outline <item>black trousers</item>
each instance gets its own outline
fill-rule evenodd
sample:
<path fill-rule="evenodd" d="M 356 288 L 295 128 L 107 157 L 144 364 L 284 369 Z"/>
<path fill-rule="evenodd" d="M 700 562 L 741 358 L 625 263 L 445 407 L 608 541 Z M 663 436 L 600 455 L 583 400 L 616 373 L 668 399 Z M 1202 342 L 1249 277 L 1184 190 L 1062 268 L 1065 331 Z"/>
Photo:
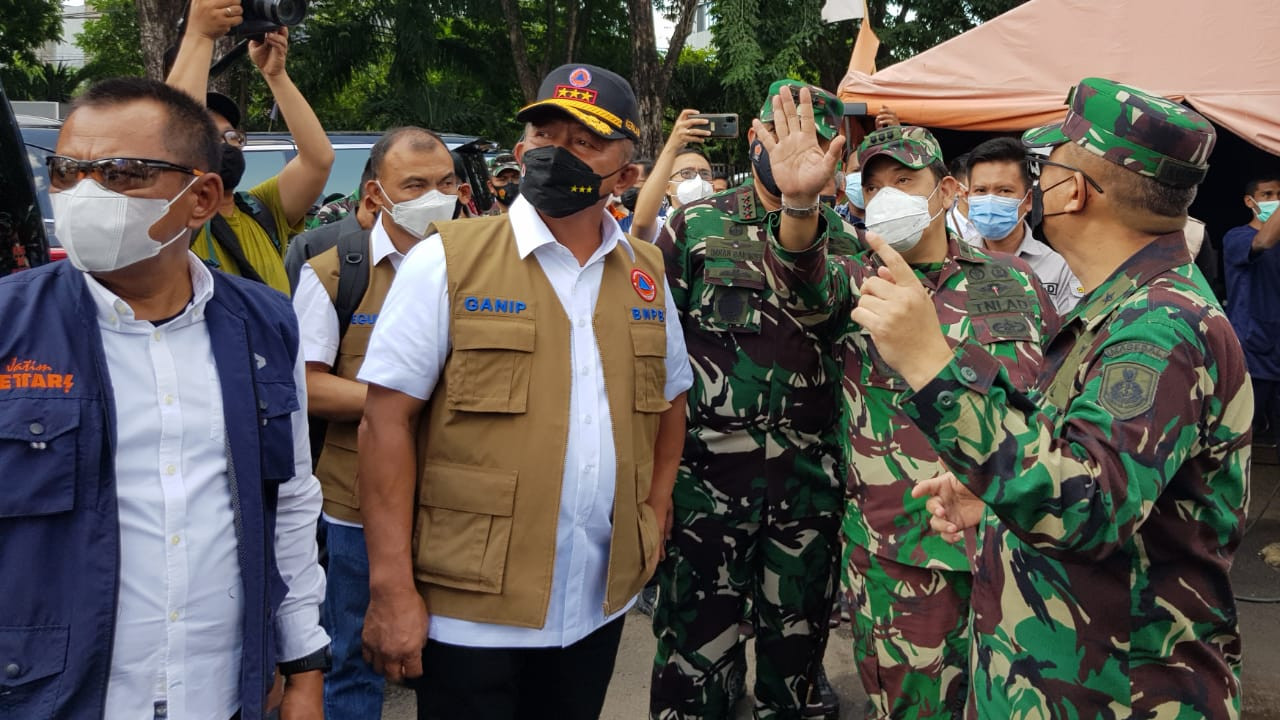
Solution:
<path fill-rule="evenodd" d="M 423 652 L 423 676 L 415 685 L 420 720 L 598 720 L 612 674 L 622 632 L 623 618 L 619 617 L 571 646 L 560 648 L 475 648 L 428 641 Z"/>

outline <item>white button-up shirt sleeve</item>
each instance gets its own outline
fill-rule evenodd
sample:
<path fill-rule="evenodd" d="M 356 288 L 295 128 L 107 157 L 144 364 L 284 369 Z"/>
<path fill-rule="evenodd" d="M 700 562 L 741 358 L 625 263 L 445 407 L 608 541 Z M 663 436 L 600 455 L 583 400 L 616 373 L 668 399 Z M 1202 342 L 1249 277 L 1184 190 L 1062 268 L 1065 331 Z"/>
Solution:
<path fill-rule="evenodd" d="M 319 363 L 332 367 L 335 363 L 340 341 L 339 325 L 336 308 L 309 262 L 303 265 L 300 272 L 298 285 L 292 299 L 293 307 L 299 321 L 300 339 L 300 353 L 305 361 Z"/>
<path fill-rule="evenodd" d="M 448 281 L 442 240 L 438 234 L 424 239 L 409 252 L 401 264 L 380 312 L 358 377 L 360 381 L 385 387 L 422 400 L 429 398 L 440 376 L 449 350 L 450 307 L 447 294 Z"/>
<path fill-rule="evenodd" d="M 666 357 L 665 361 L 666 371 L 665 398 L 669 401 L 691 388 L 693 381 L 693 374 L 678 313 L 664 277 L 666 325 Z"/>
<path fill-rule="evenodd" d="M 304 359 L 300 351 L 293 371 L 300 408 L 292 414 L 295 468 L 294 478 L 279 487 L 275 543 L 276 564 L 289 591 L 276 614 L 277 652 L 280 663 L 295 660 L 315 652 L 330 642 L 320 624 L 319 611 L 324 598 L 326 579 L 318 561 L 316 527 L 322 504 L 321 486 L 312 473 L 308 426 Z"/>

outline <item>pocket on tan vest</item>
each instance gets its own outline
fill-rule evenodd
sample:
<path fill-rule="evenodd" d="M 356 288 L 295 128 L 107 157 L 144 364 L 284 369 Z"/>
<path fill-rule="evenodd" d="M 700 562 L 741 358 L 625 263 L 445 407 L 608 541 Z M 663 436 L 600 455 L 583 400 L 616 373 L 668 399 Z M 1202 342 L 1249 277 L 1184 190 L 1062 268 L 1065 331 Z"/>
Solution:
<path fill-rule="evenodd" d="M 488 593 L 501 593 L 511 535 L 517 472 L 446 463 L 429 463 L 424 466 L 424 476 L 415 525 L 414 552 L 415 577 L 420 581 L 453 588 Z"/>
<path fill-rule="evenodd" d="M 670 406 L 665 397 L 666 373 L 665 359 L 666 355 L 666 328 L 662 325 L 651 325 L 632 323 L 630 329 L 635 359 L 635 407 L 638 412 L 649 413 L 664 412 Z"/>
<path fill-rule="evenodd" d="M 471 412 L 526 413 L 535 339 L 535 325 L 532 319 L 509 317 L 455 317 L 453 321 L 452 356 L 445 369 L 448 383 L 447 402 L 448 409 Z"/>

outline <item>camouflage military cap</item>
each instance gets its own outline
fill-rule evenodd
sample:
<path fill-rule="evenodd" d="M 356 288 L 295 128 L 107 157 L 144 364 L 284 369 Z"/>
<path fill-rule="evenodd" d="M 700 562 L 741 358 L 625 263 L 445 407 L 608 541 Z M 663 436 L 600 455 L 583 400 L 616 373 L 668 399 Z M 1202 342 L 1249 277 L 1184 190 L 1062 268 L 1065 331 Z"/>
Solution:
<path fill-rule="evenodd" d="M 521 172 L 521 168 L 514 155 L 510 153 L 502 153 L 495 157 L 490 167 L 490 175 L 496 177 L 502 172 L 507 171 L 514 171 L 519 175 Z"/>
<path fill-rule="evenodd" d="M 807 87 L 810 91 L 816 126 L 819 135 L 828 140 L 832 139 L 838 134 L 844 114 L 844 105 L 835 95 L 819 87 L 791 79 L 780 79 L 771 84 L 758 117 L 763 122 L 773 122 L 772 100 L 784 88 L 789 88 L 793 98 L 798 102 L 799 89 Z"/>
<path fill-rule="evenodd" d="M 943 163 L 943 156 L 939 144 L 931 132 L 920 126 L 889 126 L 875 131 L 866 136 L 858 149 L 858 157 L 859 167 L 865 170 L 870 160 L 875 157 L 885 155 L 914 170 L 924 169 L 935 163 Z"/>
<path fill-rule="evenodd" d="M 1098 78 L 1086 78 L 1070 91 L 1066 101 L 1069 108 L 1065 119 L 1062 123 L 1029 130 L 1023 136 L 1023 144 L 1030 148 L 1042 148 L 1072 142 L 1109 161 L 1173 187 L 1192 187 L 1203 181 L 1208 169 L 1208 159 L 1216 140 L 1215 130 L 1204 117 L 1189 108 L 1144 91 L 1112 81 Z"/>

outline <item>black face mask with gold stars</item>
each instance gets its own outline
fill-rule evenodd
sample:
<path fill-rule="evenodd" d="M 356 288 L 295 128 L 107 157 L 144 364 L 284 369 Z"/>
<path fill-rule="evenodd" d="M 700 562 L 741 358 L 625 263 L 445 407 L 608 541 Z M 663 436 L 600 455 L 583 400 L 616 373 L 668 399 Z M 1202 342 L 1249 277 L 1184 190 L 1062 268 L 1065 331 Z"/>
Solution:
<path fill-rule="evenodd" d="M 519 192 L 541 213 L 554 218 L 563 218 L 589 208 L 602 198 L 601 189 L 602 181 L 625 168 L 626 164 L 608 175 L 602 176 L 596 173 L 585 163 L 567 150 L 559 146 L 545 146 L 529 150 L 523 154 L 524 173 Z"/>

